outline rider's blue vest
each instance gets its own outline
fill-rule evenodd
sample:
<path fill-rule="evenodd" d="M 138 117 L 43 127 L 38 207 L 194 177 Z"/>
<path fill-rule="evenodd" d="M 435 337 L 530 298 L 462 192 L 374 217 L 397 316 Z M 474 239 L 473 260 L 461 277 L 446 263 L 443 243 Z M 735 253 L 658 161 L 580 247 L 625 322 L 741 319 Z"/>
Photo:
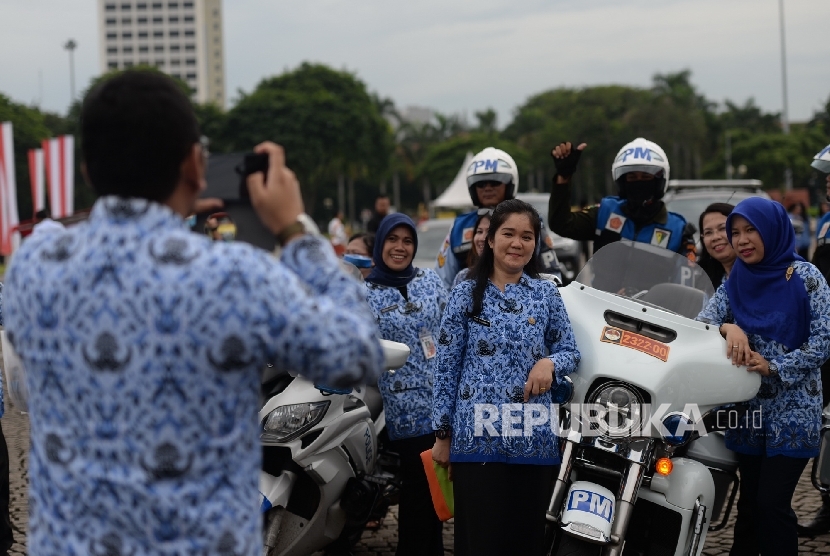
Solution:
<path fill-rule="evenodd" d="M 478 217 L 477 210 L 469 213 L 458 216 L 454 221 L 450 237 L 450 247 L 452 252 L 457 258 L 460 264 L 460 268 L 466 268 L 467 264 L 466 259 L 472 247 L 472 242 L 475 231 L 475 227 Z"/>
<path fill-rule="evenodd" d="M 829 212 L 823 216 L 817 225 L 817 246 L 825 245 L 826 244 L 830 244 L 830 212 Z"/>
<path fill-rule="evenodd" d="M 594 253 L 607 244 L 622 239 L 626 239 L 666 248 L 679 253 L 684 244 L 682 240 L 686 223 L 685 219 L 679 214 L 668 212 L 667 222 L 663 224 L 653 222 L 638 228 L 630 217 L 626 216 L 622 206 L 626 202 L 618 197 L 604 197 L 600 203 L 596 225 L 596 238 L 594 242 Z"/>

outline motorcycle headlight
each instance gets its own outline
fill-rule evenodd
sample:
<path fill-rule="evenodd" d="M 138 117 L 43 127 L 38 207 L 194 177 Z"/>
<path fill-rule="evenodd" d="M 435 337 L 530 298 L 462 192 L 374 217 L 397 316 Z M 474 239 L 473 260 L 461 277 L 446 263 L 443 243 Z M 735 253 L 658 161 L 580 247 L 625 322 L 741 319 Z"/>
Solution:
<path fill-rule="evenodd" d="M 261 439 L 276 442 L 285 442 L 295 439 L 309 430 L 322 420 L 330 404 L 330 401 L 322 401 L 280 406 L 271 411 L 264 420 Z"/>
<path fill-rule="evenodd" d="M 589 399 L 589 403 L 597 405 L 599 414 L 598 424 L 600 432 L 605 436 L 618 437 L 627 437 L 632 435 L 632 431 L 640 429 L 642 423 L 644 399 L 634 388 L 621 383 L 607 383 L 596 390 Z"/>

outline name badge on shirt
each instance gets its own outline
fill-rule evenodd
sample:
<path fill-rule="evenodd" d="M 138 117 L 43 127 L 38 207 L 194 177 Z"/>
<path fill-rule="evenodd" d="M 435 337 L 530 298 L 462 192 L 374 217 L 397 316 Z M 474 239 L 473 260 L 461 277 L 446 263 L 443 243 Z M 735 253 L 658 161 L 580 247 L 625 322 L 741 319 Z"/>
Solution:
<path fill-rule="evenodd" d="M 429 330 L 423 327 L 420 332 L 419 337 L 425 357 L 428 360 L 434 357 L 437 353 L 437 349 L 434 340 L 433 336 Z"/>
<path fill-rule="evenodd" d="M 475 322 L 482 325 L 487 326 L 491 326 L 491 323 L 489 321 L 476 316 L 472 316 L 471 319 Z"/>
<path fill-rule="evenodd" d="M 398 308 L 398 304 L 395 304 L 382 309 L 379 311 L 383 314 L 388 313 L 394 311 Z"/>

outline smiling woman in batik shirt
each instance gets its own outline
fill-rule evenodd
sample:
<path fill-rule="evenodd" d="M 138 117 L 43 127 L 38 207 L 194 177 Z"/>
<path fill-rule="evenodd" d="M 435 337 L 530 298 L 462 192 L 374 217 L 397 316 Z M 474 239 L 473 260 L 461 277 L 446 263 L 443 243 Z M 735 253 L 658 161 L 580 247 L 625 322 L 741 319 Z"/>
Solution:
<path fill-rule="evenodd" d="M 735 363 L 763 376 L 759 392 L 750 402 L 753 417 L 737 429 L 726 431 L 727 447 L 738 453 L 741 481 L 734 543 L 731 554 L 795 556 L 798 550 L 796 518 L 790 504 L 797 483 L 809 459 L 819 454 L 822 399 L 820 367 L 830 354 L 830 288 L 818 269 L 795 254 L 795 234 L 785 209 L 777 202 L 755 197 L 741 201 L 727 218 L 726 232 L 737 256 L 729 276 L 697 319 L 718 326 L 726 341 L 727 356 Z"/>
<path fill-rule="evenodd" d="M 451 465 L 455 500 L 455 554 L 466 555 L 541 554 L 550 488 L 560 460 L 557 438 L 553 431 L 556 420 L 555 410 L 550 412 L 551 390 L 560 378 L 576 370 L 580 358 L 567 313 L 554 282 L 539 279 L 537 259 L 534 255 L 541 233 L 541 218 L 532 206 L 518 200 L 507 200 L 496 206 L 481 256 L 468 279 L 454 288 L 442 320 L 434 371 L 434 396 L 433 427 L 437 436 L 432 458 L 441 465 Z M 541 424 L 521 423 L 530 410 Z M 509 413 L 512 419 L 502 421 L 502 416 Z"/>
<path fill-rule="evenodd" d="M 438 331 L 442 312 L 446 303 L 447 292 L 439 276 L 432 269 L 416 269 L 411 264 L 417 250 L 417 236 L 415 226 L 410 217 L 397 213 L 384 217 L 378 229 L 373 251 L 374 268 L 366 279 L 368 301 L 377 319 L 382 338 L 407 344 L 411 351 L 407 364 L 396 372 L 382 375 L 378 383 L 384 402 L 387 430 L 394 449 L 401 457 L 402 482 L 399 509 L 399 538 L 396 555 L 443 556 L 442 526 L 434 510 L 420 453 L 432 447 L 432 381 L 431 362 L 436 354 L 435 338 Z"/>

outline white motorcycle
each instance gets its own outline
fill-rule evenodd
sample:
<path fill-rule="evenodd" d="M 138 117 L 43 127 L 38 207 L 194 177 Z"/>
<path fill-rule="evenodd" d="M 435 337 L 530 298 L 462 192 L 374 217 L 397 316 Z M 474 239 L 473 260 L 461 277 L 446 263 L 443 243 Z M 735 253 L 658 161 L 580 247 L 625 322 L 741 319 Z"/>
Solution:
<path fill-rule="evenodd" d="M 663 248 L 623 241 L 608 245 L 595 254 L 573 283 L 560 289 L 582 357 L 577 373 L 572 374 L 573 400 L 561 410 L 562 463 L 552 493 L 548 510 L 547 553 L 553 556 L 701 555 L 708 530 L 724 527 L 737 491 L 736 457 L 725 447 L 723 433 L 713 431 L 736 426 L 740 420 L 761 418 L 747 413 L 734 404 L 751 399 L 759 389 L 761 376 L 731 365 L 717 327 L 693 320 L 714 292 L 708 278 L 697 265 Z"/>
<path fill-rule="evenodd" d="M 260 478 L 261 509 L 264 519 L 264 556 L 307 556 L 327 546 L 348 532 L 348 525 L 358 534 L 386 489 L 394 488 L 395 476 L 387 469 L 394 468 L 395 461 L 385 463 L 379 451 L 378 435 L 386 427 L 382 401 L 378 388 L 363 386 L 341 391 L 316 384 L 297 376 L 270 368 L 263 375 L 262 383 L 264 402 L 259 414 L 262 426 L 263 468 Z M 382 340 L 385 358 L 385 368 L 391 371 L 404 365 L 411 351 L 405 344 Z"/>

